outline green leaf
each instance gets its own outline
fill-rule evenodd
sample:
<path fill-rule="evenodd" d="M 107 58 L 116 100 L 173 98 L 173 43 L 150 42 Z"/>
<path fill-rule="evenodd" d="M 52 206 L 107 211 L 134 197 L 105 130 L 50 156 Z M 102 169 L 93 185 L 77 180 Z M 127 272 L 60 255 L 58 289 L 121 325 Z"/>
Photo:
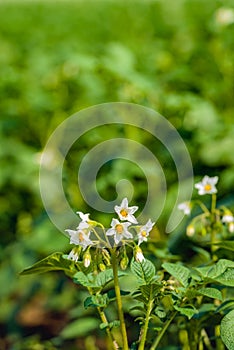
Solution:
<path fill-rule="evenodd" d="M 234 308 L 234 299 L 230 299 L 225 301 L 216 309 L 216 312 L 222 312 L 228 309 L 233 308 Z"/>
<path fill-rule="evenodd" d="M 230 312 L 222 319 L 221 324 L 221 337 L 228 350 L 233 350 L 234 348 L 234 331 L 233 333 L 234 327 L 234 310 L 233 310 Z"/>
<path fill-rule="evenodd" d="M 105 329 L 109 326 L 108 322 L 105 322 L 101 323 L 99 327 L 101 328 L 99 329 Z"/>
<path fill-rule="evenodd" d="M 118 328 L 120 326 L 120 322 L 119 320 L 115 320 L 109 323 L 105 322 L 106 323 L 101 323 L 100 325 L 100 329 L 106 329 L 107 327 L 112 328 Z"/>
<path fill-rule="evenodd" d="M 207 277 L 208 277 L 213 279 L 219 276 L 225 272 L 228 268 L 234 268 L 234 262 L 230 260 L 224 259 L 220 259 L 216 264 L 211 267 L 210 268 L 207 272 Z"/>
<path fill-rule="evenodd" d="M 145 259 L 140 263 L 141 262 L 137 262 L 133 259 L 132 259 L 130 267 L 131 267 L 131 270 L 136 277 L 137 277 L 139 282 L 142 284 L 149 284 L 153 279 L 155 275 L 155 268 L 152 262 L 146 259 Z"/>
<path fill-rule="evenodd" d="M 96 278 L 96 286 L 99 287 L 103 287 L 109 282 L 112 280 L 113 280 L 113 273 L 112 269 L 108 269 L 106 270 L 98 273 L 98 274 Z"/>
<path fill-rule="evenodd" d="M 109 298 L 108 298 L 107 294 L 102 295 L 100 294 L 96 295 L 94 295 L 86 298 L 84 302 L 84 306 L 87 310 L 88 307 L 105 307 L 107 306 L 109 302 Z"/>
<path fill-rule="evenodd" d="M 200 288 L 197 292 L 201 295 L 207 296 L 207 297 L 215 299 L 222 300 L 222 295 L 220 291 L 218 289 L 214 288 Z"/>
<path fill-rule="evenodd" d="M 183 285 L 181 286 L 187 287 L 188 285 L 188 280 L 191 274 L 189 269 L 179 264 L 171 263 L 167 263 L 167 262 L 163 264 L 162 267 L 174 277 Z"/>
<path fill-rule="evenodd" d="M 74 276 L 74 282 L 83 286 L 88 287 L 95 287 L 96 285 L 93 274 L 89 274 L 87 275 L 81 271 L 78 271 Z"/>
<path fill-rule="evenodd" d="M 166 313 L 165 310 L 158 306 L 157 308 L 156 306 L 155 313 L 160 319 L 162 318 L 165 318 L 166 317 Z"/>
<path fill-rule="evenodd" d="M 220 248 L 226 249 L 227 250 L 234 251 L 234 241 L 226 240 L 227 241 L 217 242 L 213 244 L 217 246 Z"/>
<path fill-rule="evenodd" d="M 221 275 L 214 279 L 217 282 L 226 286 L 234 287 L 234 268 L 230 268 L 228 269 Z"/>
<path fill-rule="evenodd" d="M 144 298 L 148 300 L 150 297 L 150 299 L 155 298 L 155 297 L 159 292 L 162 287 L 160 284 L 151 284 L 149 285 L 144 285 L 140 286 L 140 291 Z"/>
<path fill-rule="evenodd" d="M 204 266 L 202 267 L 198 267 L 194 268 L 194 271 L 198 273 L 201 277 L 202 275 L 203 280 L 205 278 L 207 278 L 208 271 L 210 270 L 210 266 Z M 194 279 L 199 280 L 199 279 L 194 276 L 192 272 L 192 274 Z"/>
<path fill-rule="evenodd" d="M 31 266 L 23 270 L 20 274 L 21 275 L 35 274 L 39 273 L 43 273 L 51 271 L 63 270 L 66 274 L 73 275 L 72 271 L 78 271 L 73 269 L 74 264 L 69 260 L 64 258 L 63 257 L 63 253 L 57 252 L 56 252 L 45 258 L 40 261 L 37 262 Z"/>
<path fill-rule="evenodd" d="M 60 336 L 65 339 L 70 339 L 79 337 L 84 336 L 93 331 L 99 326 L 99 322 L 96 318 L 92 317 L 88 317 L 86 318 L 82 318 L 74 321 L 69 324 L 61 331 Z"/>
<path fill-rule="evenodd" d="M 116 294 L 114 289 L 110 289 L 107 293 L 108 297 L 110 300 L 114 300 L 116 298 Z M 127 291 L 120 290 L 120 293 L 123 297 L 124 295 L 128 295 L 131 293 Z"/>
<path fill-rule="evenodd" d="M 109 323 L 110 328 L 116 328 L 120 327 L 120 321 L 119 320 L 115 320 Z"/>
<path fill-rule="evenodd" d="M 198 310 L 194 308 L 190 307 L 180 307 L 176 305 L 174 305 L 175 310 L 179 311 L 181 314 L 186 316 L 190 319 L 196 314 L 198 313 Z"/>

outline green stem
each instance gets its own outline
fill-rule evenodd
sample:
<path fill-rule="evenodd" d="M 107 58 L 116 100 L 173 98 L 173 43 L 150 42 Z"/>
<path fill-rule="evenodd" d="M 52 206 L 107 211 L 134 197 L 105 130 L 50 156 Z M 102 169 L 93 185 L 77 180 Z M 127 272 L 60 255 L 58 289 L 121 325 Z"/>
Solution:
<path fill-rule="evenodd" d="M 119 347 L 111 332 L 109 325 L 106 328 L 106 332 L 110 343 L 112 347 L 112 350 L 116 350 L 120 348 Z M 97 307 L 97 310 L 99 314 L 100 318 L 103 323 L 109 324 L 109 323 L 103 310 L 99 307 Z M 94 295 L 92 288 L 88 287 L 86 288 L 91 296 Z"/>
<path fill-rule="evenodd" d="M 111 330 L 109 326 L 106 327 L 106 331 L 109 341 L 109 342 L 111 346 L 112 350 L 116 350 L 120 348 L 119 347 L 111 332 Z M 103 323 L 107 323 L 108 325 L 108 321 L 104 312 L 100 307 L 97 307 L 98 312 L 101 320 Z"/>
<path fill-rule="evenodd" d="M 209 210 L 208 209 L 204 203 L 199 200 L 196 201 L 197 203 L 203 211 L 204 213 L 209 214 L 210 214 Z"/>
<path fill-rule="evenodd" d="M 154 300 L 152 298 L 152 284 L 151 287 L 149 301 L 147 309 L 146 316 L 145 320 L 144 327 L 140 342 L 138 350 L 143 350 L 145 349 L 145 345 L 146 339 L 148 328 L 150 318 L 150 314 L 151 314 L 154 302 Z"/>
<path fill-rule="evenodd" d="M 171 323 L 175 317 L 177 313 L 177 311 L 174 311 L 171 316 L 165 324 L 163 328 L 156 339 L 155 340 L 154 342 L 150 348 L 150 350 L 155 350 L 158 346 L 163 336 Z"/>
<path fill-rule="evenodd" d="M 215 253 L 216 248 L 214 244 L 216 240 L 216 232 L 212 224 L 211 229 L 211 255 L 213 260 L 217 260 L 216 259 L 214 252 Z M 215 219 L 216 205 L 216 194 L 212 194 L 211 210 L 212 216 L 212 222 L 215 223 Z"/>
<path fill-rule="evenodd" d="M 116 298 L 118 313 L 120 322 L 120 326 L 122 335 L 123 345 L 123 350 L 128 350 L 128 340 L 127 335 L 125 322 L 122 304 L 119 282 L 118 277 L 118 265 L 116 253 L 116 249 L 112 249 L 111 255 L 112 259 L 112 266 L 114 279 L 114 283 Z"/>
<path fill-rule="evenodd" d="M 215 215 L 216 207 L 216 194 L 212 194 L 211 210 L 211 212 L 214 216 Z"/>

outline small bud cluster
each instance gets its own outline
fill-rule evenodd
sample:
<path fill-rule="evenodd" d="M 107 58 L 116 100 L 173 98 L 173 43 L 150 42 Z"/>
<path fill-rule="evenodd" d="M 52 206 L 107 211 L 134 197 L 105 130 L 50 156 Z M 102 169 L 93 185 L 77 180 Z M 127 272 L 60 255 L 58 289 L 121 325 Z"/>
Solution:
<path fill-rule="evenodd" d="M 106 230 L 101 223 L 89 219 L 89 214 L 85 214 L 80 211 L 76 213 L 80 216 L 81 221 L 76 229 L 76 230 L 67 229 L 66 231 L 70 238 L 70 243 L 75 245 L 76 247 L 72 249 L 67 258 L 76 262 L 82 260 L 85 268 L 88 268 L 94 261 L 99 271 L 103 271 L 111 264 L 110 249 L 119 249 L 119 261 L 121 269 L 125 270 L 128 266 L 129 260 L 126 250 L 126 245 L 132 249 L 135 260 L 140 263 L 144 260 L 144 256 L 140 246 L 144 242 L 148 241 L 149 234 L 155 224 L 149 219 L 145 225 L 139 225 L 134 213 L 138 210 L 137 206 L 129 206 L 127 198 L 124 198 L 119 206 L 114 207 L 116 213 L 118 214 L 118 219 L 113 217 L 110 227 Z"/>

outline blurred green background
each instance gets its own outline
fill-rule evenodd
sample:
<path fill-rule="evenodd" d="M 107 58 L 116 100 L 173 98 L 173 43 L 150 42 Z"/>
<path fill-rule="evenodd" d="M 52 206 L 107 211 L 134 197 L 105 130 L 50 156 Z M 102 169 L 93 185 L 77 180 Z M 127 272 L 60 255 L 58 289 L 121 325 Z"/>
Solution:
<path fill-rule="evenodd" d="M 114 101 L 131 102 L 150 107 L 165 116 L 177 129 L 187 145 L 193 162 L 195 179 L 200 180 L 203 175 L 220 176 L 219 197 L 221 202 L 233 206 L 234 200 L 234 79 L 234 1 L 199 0 L 157 1 L 86 1 L 0 2 L 0 161 L 0 259 L 1 263 L 0 278 L 0 350 L 36 349 L 104 349 L 103 340 L 104 332 L 97 330 L 97 320 L 90 310 L 82 310 L 83 292 L 60 273 L 28 277 L 18 277 L 18 273 L 25 267 L 57 250 L 69 251 L 68 239 L 53 226 L 43 208 L 39 190 L 38 179 L 40 155 L 49 136 L 58 125 L 72 114 L 92 105 Z M 144 203 L 147 189 L 143 173 L 135 166 L 121 160 L 101 169 L 97 187 L 104 198 L 113 200 L 115 196 L 115 182 L 122 178 L 128 178 L 135 187 L 134 204 Z M 92 147 L 106 137 L 106 128 L 101 128 L 84 136 L 74 145 L 67 159 L 64 186 L 73 210 L 90 211 L 77 190 L 77 167 L 84 154 Z M 155 147 L 147 134 L 128 129 L 120 132 L 122 137 L 129 136 L 161 154 L 160 160 L 165 172 L 168 188 L 168 202 L 159 225 L 163 236 L 164 220 L 170 212 L 170 204 L 174 197 L 177 177 L 174 165 L 168 153 L 155 140 Z M 108 138 L 119 136 L 120 130 L 108 130 Z M 101 214 L 96 212 L 97 217 L 101 220 Z M 90 335 L 94 329 L 97 336 Z"/>

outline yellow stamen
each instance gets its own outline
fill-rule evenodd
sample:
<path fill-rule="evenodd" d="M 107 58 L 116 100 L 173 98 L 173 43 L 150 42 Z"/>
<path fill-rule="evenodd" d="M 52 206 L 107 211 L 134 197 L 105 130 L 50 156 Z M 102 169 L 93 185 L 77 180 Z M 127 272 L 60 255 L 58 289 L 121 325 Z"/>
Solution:
<path fill-rule="evenodd" d="M 127 217 L 128 216 L 128 212 L 124 209 L 121 209 L 120 213 L 123 217 Z"/>
<path fill-rule="evenodd" d="M 145 231 L 141 231 L 141 233 L 142 237 L 146 237 L 147 236 L 147 232 Z"/>
<path fill-rule="evenodd" d="M 205 192 L 206 191 L 210 191 L 212 188 L 213 187 L 209 184 L 206 184 L 204 187 Z"/>
<path fill-rule="evenodd" d="M 79 232 L 79 236 L 78 234 L 79 240 L 80 242 L 84 241 L 84 237 L 82 232 Z"/>
<path fill-rule="evenodd" d="M 121 224 L 117 224 L 115 227 L 115 229 L 118 234 L 122 234 L 123 232 L 123 226 Z"/>

